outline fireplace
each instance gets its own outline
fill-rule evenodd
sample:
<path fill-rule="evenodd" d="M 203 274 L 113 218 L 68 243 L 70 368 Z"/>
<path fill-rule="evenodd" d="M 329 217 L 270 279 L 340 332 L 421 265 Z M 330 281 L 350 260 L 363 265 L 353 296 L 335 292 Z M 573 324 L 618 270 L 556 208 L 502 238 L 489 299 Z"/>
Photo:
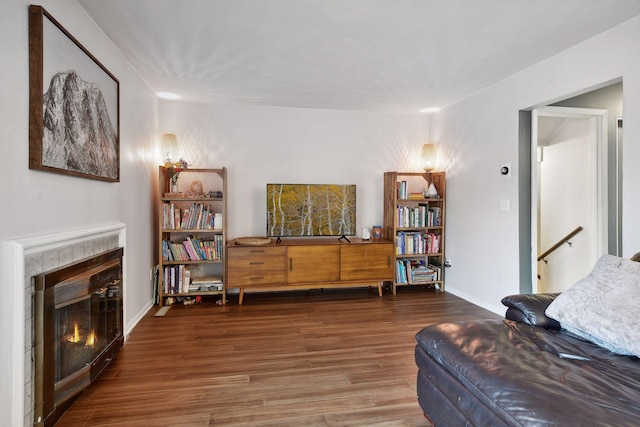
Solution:
<path fill-rule="evenodd" d="M 35 328 L 35 425 L 51 426 L 73 402 L 78 395 L 89 385 L 112 359 L 123 345 L 122 294 L 122 247 L 86 259 L 65 267 L 36 275 Z"/>

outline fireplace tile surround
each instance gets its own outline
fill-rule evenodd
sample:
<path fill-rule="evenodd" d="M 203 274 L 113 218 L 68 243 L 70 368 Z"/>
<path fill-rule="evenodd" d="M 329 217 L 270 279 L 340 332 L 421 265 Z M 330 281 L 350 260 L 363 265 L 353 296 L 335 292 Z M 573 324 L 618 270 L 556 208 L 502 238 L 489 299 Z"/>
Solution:
<path fill-rule="evenodd" d="M 24 397 L 23 426 L 34 426 L 34 389 L 35 385 L 34 328 L 34 311 L 35 281 L 32 276 L 60 267 L 64 267 L 85 258 L 119 247 L 125 247 L 125 224 L 118 223 L 104 226 L 68 231 L 14 241 L 22 248 L 24 272 L 24 345 L 23 352 L 24 368 Z"/>

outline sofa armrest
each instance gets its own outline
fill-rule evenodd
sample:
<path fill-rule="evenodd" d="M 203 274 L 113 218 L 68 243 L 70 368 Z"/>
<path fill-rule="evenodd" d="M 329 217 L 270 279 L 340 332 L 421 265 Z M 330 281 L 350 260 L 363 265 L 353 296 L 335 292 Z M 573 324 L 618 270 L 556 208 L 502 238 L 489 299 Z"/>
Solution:
<path fill-rule="evenodd" d="M 555 320 L 550 318 L 545 315 L 545 310 L 560 293 L 542 293 L 540 294 L 522 294 L 512 295 L 505 297 L 501 300 L 502 304 L 508 307 L 505 317 L 507 319 L 521 322 L 550 329 L 560 329 L 560 324 Z"/>

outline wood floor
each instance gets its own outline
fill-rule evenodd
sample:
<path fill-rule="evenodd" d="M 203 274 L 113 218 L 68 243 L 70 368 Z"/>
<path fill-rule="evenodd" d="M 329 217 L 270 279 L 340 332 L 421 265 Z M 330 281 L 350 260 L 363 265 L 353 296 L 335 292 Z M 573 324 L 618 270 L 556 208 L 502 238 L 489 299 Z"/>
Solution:
<path fill-rule="evenodd" d="M 414 361 L 414 335 L 425 326 L 436 322 L 500 317 L 450 294 L 423 287 L 398 289 L 396 297 L 387 293 L 381 298 L 369 289 L 323 290 L 263 294 L 247 293 L 243 306 L 237 306 L 237 296 L 223 307 L 210 302 L 192 306 L 173 306 L 164 317 L 154 317 L 156 306 L 144 317 L 131 333 L 126 344 L 115 360 L 61 418 L 57 426 L 346 426 L 429 426 L 418 405 L 416 397 L 416 367 Z"/>

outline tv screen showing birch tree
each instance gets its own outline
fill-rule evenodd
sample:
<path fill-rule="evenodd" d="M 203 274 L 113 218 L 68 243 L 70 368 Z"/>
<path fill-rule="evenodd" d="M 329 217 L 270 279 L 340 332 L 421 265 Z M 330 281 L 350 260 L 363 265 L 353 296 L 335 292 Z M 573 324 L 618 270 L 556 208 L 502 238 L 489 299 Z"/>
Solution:
<path fill-rule="evenodd" d="M 267 235 L 283 237 L 300 236 L 355 236 L 356 222 L 356 185 L 316 184 L 267 184 Z"/>

